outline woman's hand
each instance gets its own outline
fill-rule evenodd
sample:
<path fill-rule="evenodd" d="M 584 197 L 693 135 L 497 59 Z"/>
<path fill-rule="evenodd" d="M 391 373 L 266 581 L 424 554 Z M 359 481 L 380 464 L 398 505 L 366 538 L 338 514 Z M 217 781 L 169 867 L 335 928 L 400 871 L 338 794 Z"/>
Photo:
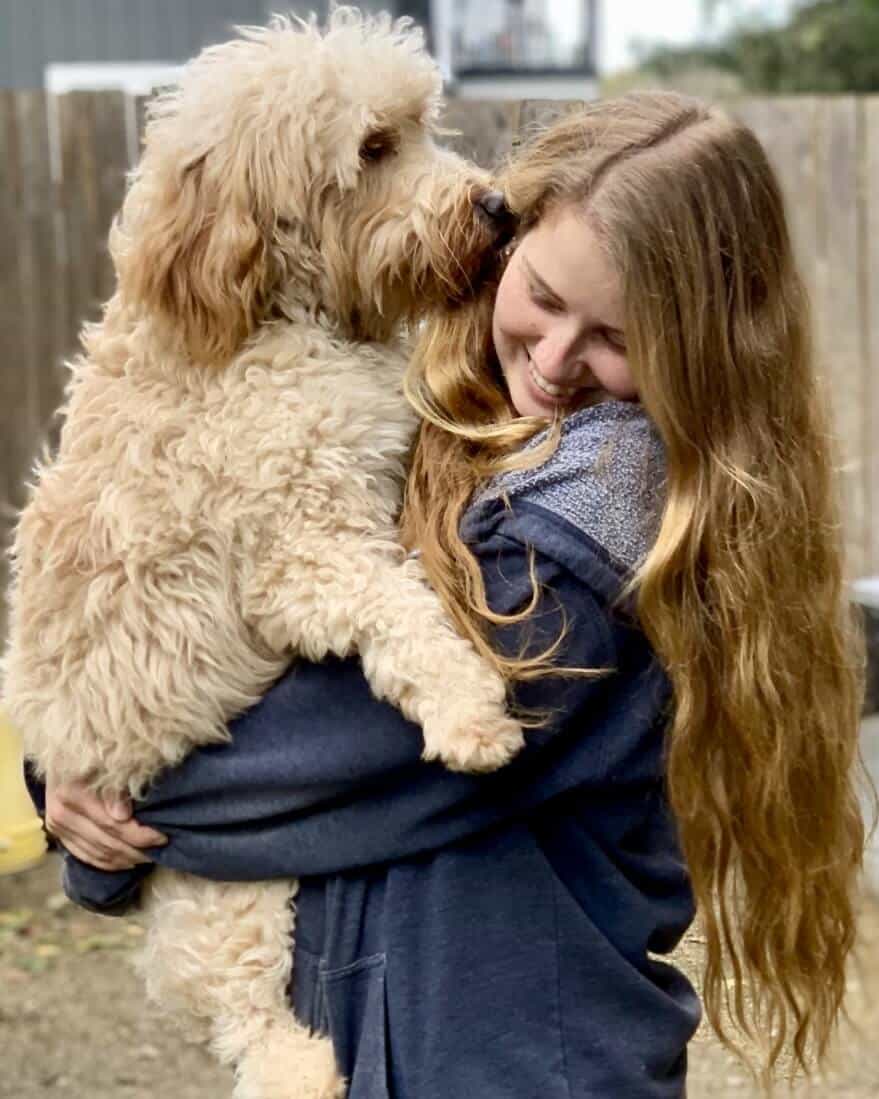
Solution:
<path fill-rule="evenodd" d="M 144 848 L 166 844 L 168 838 L 156 830 L 140 824 L 133 818 L 131 800 L 126 797 L 114 798 L 102 797 L 89 790 L 85 783 L 76 781 L 55 785 L 50 779 L 46 784 L 46 830 L 59 840 L 69 852 L 81 860 L 102 870 L 122 870 L 153 861 L 144 854 Z"/>

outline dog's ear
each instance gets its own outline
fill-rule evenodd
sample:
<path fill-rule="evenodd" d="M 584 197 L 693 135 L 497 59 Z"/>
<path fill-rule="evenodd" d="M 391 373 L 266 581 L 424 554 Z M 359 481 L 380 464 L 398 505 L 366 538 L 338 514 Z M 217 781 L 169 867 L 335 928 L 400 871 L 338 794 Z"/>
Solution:
<path fill-rule="evenodd" d="M 272 223 L 261 212 L 245 164 L 220 163 L 214 152 L 208 152 L 163 173 L 145 173 L 132 189 L 119 226 L 113 232 L 121 245 L 113 248 L 123 299 L 164 315 L 182 335 L 192 360 L 220 364 L 228 360 L 257 326 L 267 310 L 274 278 L 271 256 Z"/>

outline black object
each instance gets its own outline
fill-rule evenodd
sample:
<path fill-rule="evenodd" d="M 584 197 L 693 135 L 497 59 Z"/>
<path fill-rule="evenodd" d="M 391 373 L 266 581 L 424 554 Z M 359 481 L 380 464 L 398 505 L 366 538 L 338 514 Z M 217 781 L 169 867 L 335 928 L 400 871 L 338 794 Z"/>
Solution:
<path fill-rule="evenodd" d="M 495 190 L 487 190 L 472 199 L 473 204 L 478 213 L 489 222 L 496 235 L 494 245 L 495 249 L 501 249 L 512 240 L 516 227 L 516 219 L 507 206 L 502 192 Z"/>
<path fill-rule="evenodd" d="M 864 714 L 871 714 L 879 711 L 879 607 L 865 602 L 857 601 L 862 613 L 865 633 L 867 654 L 866 685 L 864 708 Z"/>
<path fill-rule="evenodd" d="M 511 216 L 509 209 L 507 208 L 504 196 L 501 191 L 489 190 L 477 199 L 476 204 L 479 207 L 494 220 L 501 220 Z"/>

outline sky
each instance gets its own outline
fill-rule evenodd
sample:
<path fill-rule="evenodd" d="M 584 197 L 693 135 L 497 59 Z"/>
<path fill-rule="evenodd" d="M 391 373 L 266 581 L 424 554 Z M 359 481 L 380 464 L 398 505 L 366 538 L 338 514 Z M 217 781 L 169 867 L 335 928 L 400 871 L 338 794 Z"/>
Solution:
<path fill-rule="evenodd" d="M 705 25 L 704 6 L 700 0 L 602 0 L 600 7 L 601 62 L 603 71 L 612 72 L 631 64 L 635 57 L 631 48 L 632 40 L 638 38 L 656 43 L 661 42 L 681 44 L 695 40 Z M 792 0 L 729 0 L 718 4 L 715 26 L 719 29 L 728 24 L 733 13 L 748 15 L 756 13 L 763 18 L 779 20 L 792 8 Z M 554 7 L 556 3 L 573 9 L 579 0 L 551 0 Z"/>

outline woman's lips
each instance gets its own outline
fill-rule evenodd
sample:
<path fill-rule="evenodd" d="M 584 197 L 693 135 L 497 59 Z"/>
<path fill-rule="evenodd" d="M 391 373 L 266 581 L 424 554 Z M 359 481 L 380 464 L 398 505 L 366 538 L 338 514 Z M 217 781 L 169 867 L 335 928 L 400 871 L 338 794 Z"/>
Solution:
<path fill-rule="evenodd" d="M 563 386 L 551 382 L 540 374 L 531 356 L 527 355 L 529 379 L 542 395 L 554 403 L 560 403 L 571 398 L 577 391 L 579 387 L 575 386 Z"/>

